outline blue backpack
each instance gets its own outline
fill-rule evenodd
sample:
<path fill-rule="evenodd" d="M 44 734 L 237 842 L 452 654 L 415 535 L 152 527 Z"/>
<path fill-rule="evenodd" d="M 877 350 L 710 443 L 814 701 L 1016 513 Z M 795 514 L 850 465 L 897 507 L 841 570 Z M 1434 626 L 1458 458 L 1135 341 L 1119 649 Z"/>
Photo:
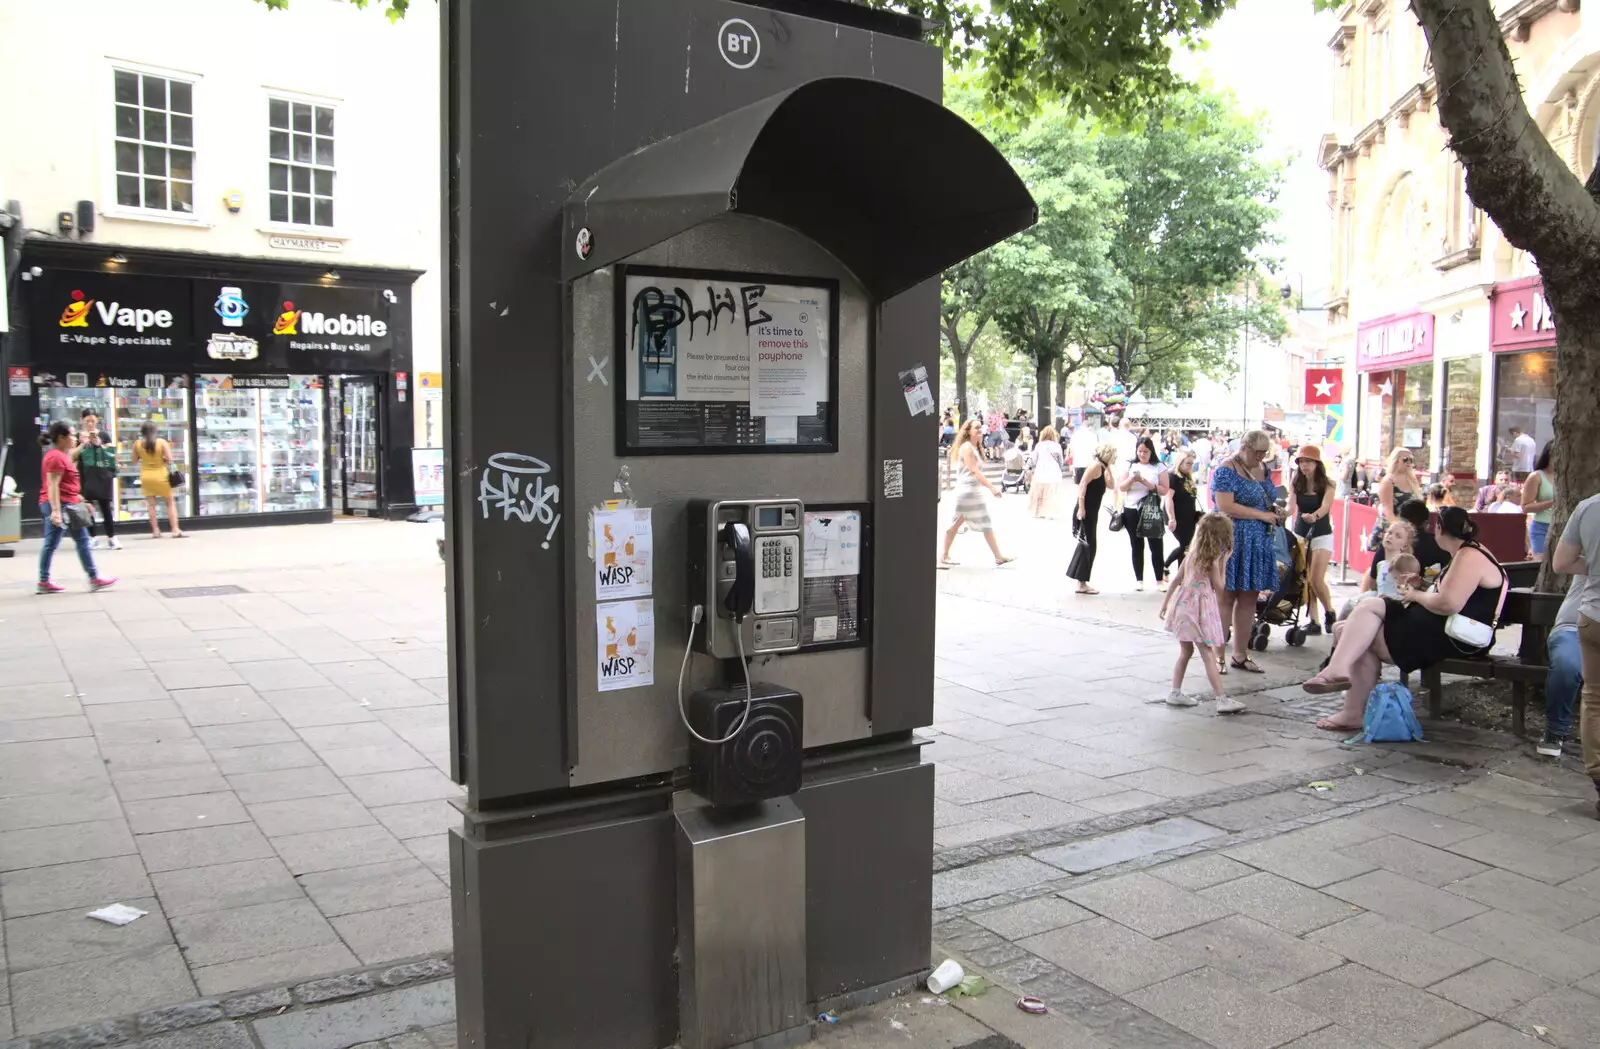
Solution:
<path fill-rule="evenodd" d="M 1413 695 L 1407 687 L 1396 682 L 1379 683 L 1370 695 L 1365 708 L 1362 731 L 1346 742 L 1388 742 L 1419 741 L 1425 737 L 1413 709 Z"/>

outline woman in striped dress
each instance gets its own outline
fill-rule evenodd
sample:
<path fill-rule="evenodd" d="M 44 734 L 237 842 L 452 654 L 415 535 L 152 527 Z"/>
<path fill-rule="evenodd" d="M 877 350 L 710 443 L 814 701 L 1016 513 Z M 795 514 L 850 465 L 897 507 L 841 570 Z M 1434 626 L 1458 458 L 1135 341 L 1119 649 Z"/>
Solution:
<path fill-rule="evenodd" d="M 951 546 L 964 523 L 973 531 L 983 534 L 994 556 L 996 566 L 1004 565 L 1014 559 L 1001 553 L 990 517 L 988 501 L 983 489 L 987 488 L 997 499 L 1002 493 L 984 474 L 977 448 L 981 446 L 984 425 L 981 417 L 973 416 L 960 428 L 949 457 L 956 470 L 953 519 L 946 531 L 939 567 L 946 568 L 958 563 L 950 559 Z"/>

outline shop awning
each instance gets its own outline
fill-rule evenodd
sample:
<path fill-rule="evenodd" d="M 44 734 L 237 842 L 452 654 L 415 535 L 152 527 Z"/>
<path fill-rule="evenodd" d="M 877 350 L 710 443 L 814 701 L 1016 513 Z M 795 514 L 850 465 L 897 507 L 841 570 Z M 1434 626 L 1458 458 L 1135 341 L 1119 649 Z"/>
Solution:
<path fill-rule="evenodd" d="M 796 230 L 826 248 L 847 267 L 876 299 L 888 298 L 1034 223 L 1038 215 L 1033 198 L 1009 164 L 974 127 L 936 102 L 899 87 L 865 79 L 839 77 L 816 80 L 772 96 L 635 151 L 594 174 L 573 193 L 565 206 L 564 277 L 570 281 L 729 212 L 763 218 Z M 586 257 L 579 250 L 581 230 L 588 230 Z"/>

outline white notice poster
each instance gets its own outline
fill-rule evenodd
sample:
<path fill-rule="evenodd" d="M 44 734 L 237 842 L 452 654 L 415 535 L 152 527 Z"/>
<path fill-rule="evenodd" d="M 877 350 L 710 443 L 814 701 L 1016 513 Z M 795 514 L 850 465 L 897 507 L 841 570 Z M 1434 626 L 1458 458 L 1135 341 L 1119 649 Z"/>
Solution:
<path fill-rule="evenodd" d="M 748 332 L 751 365 L 750 414 L 755 417 L 771 415 L 790 416 L 815 414 L 818 400 L 826 400 L 827 362 L 825 352 L 816 334 L 820 311 L 817 307 L 800 303 L 772 301 L 763 304 L 767 319 L 753 325 Z"/>
<path fill-rule="evenodd" d="M 828 576 L 854 576 L 860 574 L 861 514 L 857 511 L 806 511 L 805 518 L 804 554 L 806 578 Z"/>
<path fill-rule="evenodd" d="M 647 596 L 651 593 L 653 569 L 653 541 L 650 508 L 627 508 L 616 510 L 596 510 L 593 515 L 593 538 L 596 596 L 599 600 Z"/>
<path fill-rule="evenodd" d="M 654 634 L 652 601 L 647 599 L 603 603 L 596 606 L 597 636 L 598 690 L 604 692 L 653 685 Z"/>

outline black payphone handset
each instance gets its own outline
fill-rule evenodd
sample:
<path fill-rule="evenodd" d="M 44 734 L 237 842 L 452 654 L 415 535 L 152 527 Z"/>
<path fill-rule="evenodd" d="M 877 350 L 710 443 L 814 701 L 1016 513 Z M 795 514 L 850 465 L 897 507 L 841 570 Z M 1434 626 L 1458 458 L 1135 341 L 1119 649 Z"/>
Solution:
<path fill-rule="evenodd" d="M 724 612 L 739 622 L 752 611 L 755 598 L 755 564 L 754 549 L 748 523 L 730 521 L 721 526 L 721 542 L 730 549 L 733 556 L 734 574 L 731 584 L 723 599 Z"/>
<path fill-rule="evenodd" d="M 803 550 L 804 504 L 798 499 L 694 501 L 690 506 L 689 575 L 690 588 L 690 632 L 679 677 L 678 700 L 685 727 L 696 740 L 713 745 L 729 742 L 739 735 L 748 720 L 752 691 L 748 663 L 751 656 L 796 651 L 799 647 L 799 616 L 804 567 Z M 696 649 L 739 666 L 745 687 L 746 704 L 743 712 L 722 738 L 708 738 L 694 729 L 684 710 L 683 686 L 691 650 Z"/>

